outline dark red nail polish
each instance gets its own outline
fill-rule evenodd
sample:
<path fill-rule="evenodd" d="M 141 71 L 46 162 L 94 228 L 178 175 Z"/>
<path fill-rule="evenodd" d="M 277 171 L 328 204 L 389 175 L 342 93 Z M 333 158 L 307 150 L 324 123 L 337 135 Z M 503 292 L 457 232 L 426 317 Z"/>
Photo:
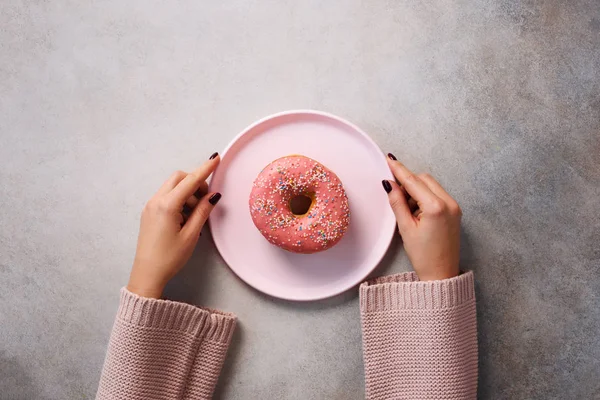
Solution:
<path fill-rule="evenodd" d="M 392 160 L 396 161 L 397 159 L 392 153 L 388 153 L 388 157 Z"/>
<path fill-rule="evenodd" d="M 220 193 L 215 193 L 208 200 L 211 205 L 216 205 L 222 196 Z"/>
<path fill-rule="evenodd" d="M 216 152 L 212 154 L 209 158 L 209 160 L 211 160 L 217 157 L 218 156 L 218 152 Z"/>
<path fill-rule="evenodd" d="M 390 193 L 392 191 L 392 187 L 389 181 L 385 180 L 382 180 L 382 185 L 384 189 L 387 193 Z"/>

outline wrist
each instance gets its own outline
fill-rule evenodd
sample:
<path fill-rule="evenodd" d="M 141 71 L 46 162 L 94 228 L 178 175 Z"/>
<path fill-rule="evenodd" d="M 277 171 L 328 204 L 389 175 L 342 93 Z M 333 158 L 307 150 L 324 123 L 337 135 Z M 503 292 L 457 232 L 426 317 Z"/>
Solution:
<path fill-rule="evenodd" d="M 127 285 L 126 289 L 130 292 L 135 294 L 141 297 L 156 299 L 160 299 L 162 296 L 162 290 L 160 289 L 148 289 L 138 288 L 134 286 L 128 285 Z"/>
<path fill-rule="evenodd" d="M 150 285 L 138 284 L 130 279 L 129 283 L 127 284 L 126 289 L 130 292 L 142 297 L 148 298 L 159 299 L 162 297 L 162 293 L 165 287 L 161 285 Z"/>
<path fill-rule="evenodd" d="M 458 266 L 455 268 L 441 268 L 434 270 L 430 270 L 426 272 L 417 270 L 415 270 L 420 281 L 431 281 L 449 279 L 458 276 L 460 272 Z"/>
<path fill-rule="evenodd" d="M 133 293 L 143 297 L 158 299 L 162 297 L 162 293 L 168 280 L 164 279 L 162 273 L 160 273 L 160 268 L 152 264 L 138 260 L 136 256 L 130 275 L 126 289 Z"/>

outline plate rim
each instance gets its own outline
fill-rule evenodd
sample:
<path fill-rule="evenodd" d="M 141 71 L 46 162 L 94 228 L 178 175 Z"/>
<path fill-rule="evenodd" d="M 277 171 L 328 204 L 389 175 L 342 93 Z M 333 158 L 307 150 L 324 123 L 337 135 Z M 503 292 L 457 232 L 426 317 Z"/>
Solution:
<path fill-rule="evenodd" d="M 286 295 L 276 294 L 271 291 L 260 288 L 249 282 L 238 273 L 223 254 L 215 238 L 213 230 L 212 218 L 209 216 L 208 223 L 213 243 L 222 259 L 235 276 L 251 288 L 274 298 L 290 301 L 302 302 L 317 301 L 335 297 L 361 284 L 380 264 L 390 248 L 395 230 L 396 222 L 392 219 L 394 222 L 391 227 L 385 250 L 370 269 L 357 281 L 346 287 L 323 295 L 307 297 L 299 297 L 291 295 Z M 385 159 L 385 155 L 379 146 L 369 135 L 356 125 L 345 119 L 336 115 L 327 112 L 311 109 L 292 109 L 271 114 L 257 120 L 252 123 L 245 128 L 232 139 L 221 153 L 221 157 L 224 158 L 234 145 L 245 135 L 264 122 L 280 117 L 290 115 L 314 115 L 329 118 L 337 121 L 351 128 L 357 132 L 381 153 Z M 209 191 L 212 190 L 213 181 L 212 176 L 209 185 Z M 393 179 L 392 171 L 389 171 L 388 178 Z M 218 166 L 213 175 L 214 176 L 219 167 Z"/>

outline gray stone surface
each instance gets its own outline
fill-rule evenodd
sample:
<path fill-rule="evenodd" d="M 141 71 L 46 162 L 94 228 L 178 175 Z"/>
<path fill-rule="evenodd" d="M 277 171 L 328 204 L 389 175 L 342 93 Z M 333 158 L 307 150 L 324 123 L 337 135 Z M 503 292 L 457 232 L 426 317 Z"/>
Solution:
<path fill-rule="evenodd" d="M 465 209 L 462 267 L 476 272 L 480 350 L 480 399 L 600 399 L 600 40 L 600 7 L 597 1 L 382 1 L 102 1 L 3 1 L 0 7 L 0 399 L 81 399 L 94 397 L 121 285 L 125 285 L 134 253 L 140 211 L 145 201 L 174 169 L 191 169 L 214 151 L 221 150 L 247 124 L 270 113 L 293 108 L 316 108 L 344 116 L 368 131 L 383 150 L 392 151 L 415 170 L 433 173 Z M 215 397 L 225 399 L 358 399 L 364 396 L 357 290 L 327 301 L 302 305 L 269 298 L 249 288 L 227 269 L 205 233 L 189 266 L 167 289 L 170 297 L 235 312 L 241 320 Z M 399 272 L 410 269 L 397 239 L 377 273 Z"/>

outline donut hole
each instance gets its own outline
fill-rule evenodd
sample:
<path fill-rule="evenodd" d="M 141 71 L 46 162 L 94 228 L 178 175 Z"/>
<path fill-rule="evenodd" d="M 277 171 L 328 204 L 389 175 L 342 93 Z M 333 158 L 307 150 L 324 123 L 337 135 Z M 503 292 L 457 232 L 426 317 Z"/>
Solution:
<path fill-rule="evenodd" d="M 301 216 L 307 214 L 312 204 L 313 200 L 311 196 L 307 194 L 301 194 L 291 198 L 289 206 L 292 213 L 297 216 Z"/>

